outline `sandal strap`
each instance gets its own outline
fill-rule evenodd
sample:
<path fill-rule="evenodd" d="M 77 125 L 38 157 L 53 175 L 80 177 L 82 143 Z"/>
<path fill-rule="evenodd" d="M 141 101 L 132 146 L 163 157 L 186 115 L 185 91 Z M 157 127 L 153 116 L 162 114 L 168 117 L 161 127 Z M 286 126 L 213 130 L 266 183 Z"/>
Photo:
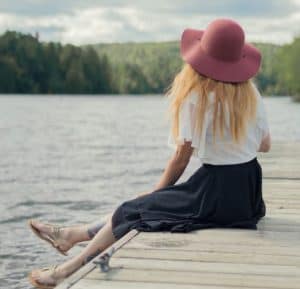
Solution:
<path fill-rule="evenodd" d="M 47 270 L 53 271 L 57 268 L 58 264 L 57 264 L 55 265 L 54 265 L 46 267 L 41 268 L 40 270 L 45 271 L 49 271 Z"/>
<path fill-rule="evenodd" d="M 49 233 L 45 233 L 39 232 L 39 234 L 43 234 L 44 238 L 45 240 L 45 238 L 50 241 L 55 248 L 59 248 L 60 246 L 61 241 L 63 241 L 65 245 L 66 243 L 70 245 L 71 248 L 73 245 L 71 242 L 63 238 L 62 237 L 62 230 L 66 228 L 66 226 L 58 225 L 50 223 L 44 223 L 44 225 L 48 226 L 50 232 Z"/>
<path fill-rule="evenodd" d="M 51 231 L 53 235 L 56 240 L 60 238 L 61 236 L 61 231 L 62 227 L 54 225 L 51 227 Z"/>
<path fill-rule="evenodd" d="M 40 270 L 43 271 L 51 271 L 51 274 L 54 279 L 55 277 L 55 275 L 56 271 L 55 271 L 58 266 L 58 264 L 57 264 L 50 266 L 41 268 Z"/>

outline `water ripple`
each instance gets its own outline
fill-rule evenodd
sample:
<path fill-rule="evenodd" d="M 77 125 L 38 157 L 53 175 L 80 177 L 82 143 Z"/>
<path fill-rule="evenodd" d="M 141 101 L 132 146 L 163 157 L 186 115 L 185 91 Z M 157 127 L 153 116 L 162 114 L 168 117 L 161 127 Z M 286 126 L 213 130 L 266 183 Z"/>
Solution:
<path fill-rule="evenodd" d="M 38 218 L 44 215 L 45 214 L 39 213 L 34 213 L 30 215 L 26 215 L 16 216 L 11 218 L 5 219 L 0 221 L 0 224 L 7 224 L 16 223 L 26 220 L 36 218 Z"/>
<path fill-rule="evenodd" d="M 58 206 L 62 206 L 70 204 L 73 201 L 41 201 L 30 200 L 26 201 L 17 203 L 9 208 L 10 209 L 12 209 L 17 208 L 22 206 L 26 207 L 39 206 L 46 206 L 51 205 Z"/>
<path fill-rule="evenodd" d="M 108 204 L 107 202 L 101 201 L 103 202 L 97 201 L 82 201 L 78 202 L 75 202 L 71 203 L 68 207 L 69 210 L 79 210 L 88 211 L 100 208 L 100 207 Z"/>

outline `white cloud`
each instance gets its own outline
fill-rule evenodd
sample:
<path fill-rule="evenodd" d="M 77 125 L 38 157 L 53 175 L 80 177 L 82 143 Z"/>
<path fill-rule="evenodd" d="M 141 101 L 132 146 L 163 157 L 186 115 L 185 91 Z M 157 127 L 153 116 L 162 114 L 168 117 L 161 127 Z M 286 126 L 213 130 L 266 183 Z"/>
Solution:
<path fill-rule="evenodd" d="M 12 2 L 0 3 L 0 32 L 10 29 L 30 33 L 40 32 L 41 39 L 47 41 L 51 40 L 77 44 L 108 42 L 141 41 L 155 41 L 178 40 L 183 29 L 189 27 L 204 29 L 210 21 L 218 17 L 230 17 L 240 22 L 245 29 L 247 41 L 257 41 L 281 43 L 290 42 L 299 31 L 300 23 L 300 0 L 285 1 L 284 7 L 281 0 L 260 1 L 236 0 L 211 1 L 205 4 L 201 1 L 192 0 L 188 2 L 181 0 L 164 0 L 161 5 L 155 5 L 149 1 L 121 1 L 65 0 L 60 3 L 46 0 L 23 0 L 23 2 L 19 1 L 21 8 L 16 3 L 8 5 Z M 27 10 L 21 9 L 26 3 Z M 203 8 L 198 4 L 202 2 Z"/>

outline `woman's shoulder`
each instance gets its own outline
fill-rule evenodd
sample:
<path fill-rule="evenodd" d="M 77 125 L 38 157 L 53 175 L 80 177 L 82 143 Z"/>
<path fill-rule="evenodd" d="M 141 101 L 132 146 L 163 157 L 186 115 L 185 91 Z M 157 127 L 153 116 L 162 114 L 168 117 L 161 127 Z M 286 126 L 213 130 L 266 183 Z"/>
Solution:
<path fill-rule="evenodd" d="M 251 82 L 252 85 L 256 96 L 257 98 L 257 103 L 258 109 L 264 109 L 264 103 L 263 98 L 260 92 L 258 87 L 257 86 L 254 82 Z"/>
<path fill-rule="evenodd" d="M 264 102 L 263 98 L 257 86 L 252 81 L 253 88 L 254 88 L 257 99 L 256 121 L 257 126 L 263 130 L 264 131 L 269 131 L 269 126 L 268 122 L 267 111 Z"/>
<path fill-rule="evenodd" d="M 251 84 L 256 96 L 259 102 L 262 98 L 262 96 L 259 90 L 259 89 L 255 83 L 256 82 L 251 81 Z"/>

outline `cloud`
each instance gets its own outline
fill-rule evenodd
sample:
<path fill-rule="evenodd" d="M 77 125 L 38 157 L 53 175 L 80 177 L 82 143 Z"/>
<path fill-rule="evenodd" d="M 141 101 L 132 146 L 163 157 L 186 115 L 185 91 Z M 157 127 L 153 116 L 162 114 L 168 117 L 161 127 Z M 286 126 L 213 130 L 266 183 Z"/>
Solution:
<path fill-rule="evenodd" d="M 42 40 L 47 41 L 51 40 L 77 44 L 107 42 L 142 41 L 153 41 L 178 40 L 183 29 L 187 27 L 205 28 L 209 22 L 218 17 L 225 17 L 232 18 L 240 22 L 245 29 L 247 41 L 260 41 L 280 43 L 289 42 L 299 32 L 300 22 L 300 0 L 286 0 L 282 6 L 284 0 L 272 0 L 268 1 L 254 0 L 217 0 L 203 1 L 166 0 L 158 2 L 138 0 L 125 1 L 117 0 L 66 0 L 60 1 L 38 0 L 25 0 L 7 1 L 0 1 L 0 32 L 10 29 L 30 33 L 39 32 Z"/>
<path fill-rule="evenodd" d="M 121 8 L 129 8 L 151 12 L 160 13 L 193 14 L 206 14 L 215 15 L 230 14 L 233 16 L 262 16 L 266 17 L 287 15 L 292 12 L 297 6 L 298 1 L 286 0 L 283 6 L 283 0 L 271 0 L 267 1 L 255 0 L 213 0 L 207 1 L 191 0 L 187 1 L 181 0 L 166 0 L 158 2 L 154 6 L 154 2 L 146 0 L 103 0 L 99 1 L 95 0 L 65 0 L 61 1 L 41 0 L 25 0 L 9 1 L 5 0 L 0 2 L 0 12 L 23 15 L 44 15 L 71 14 L 75 11 L 99 7 L 116 9 Z"/>

